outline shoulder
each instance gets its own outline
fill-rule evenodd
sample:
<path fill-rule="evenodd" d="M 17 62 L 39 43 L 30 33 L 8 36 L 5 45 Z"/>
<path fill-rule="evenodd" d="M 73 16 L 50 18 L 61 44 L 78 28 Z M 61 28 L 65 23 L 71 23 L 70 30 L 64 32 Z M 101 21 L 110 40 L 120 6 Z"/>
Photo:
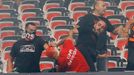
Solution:
<path fill-rule="evenodd" d="M 18 41 L 14 42 L 13 46 L 16 47 L 17 47 L 23 43 L 24 41 L 23 40 L 25 39 L 19 39 L 21 40 L 16 40 Z"/>
<path fill-rule="evenodd" d="M 95 16 L 91 13 L 89 13 L 84 16 L 81 18 L 90 18 Z"/>
<path fill-rule="evenodd" d="M 89 22 L 93 22 L 95 16 L 91 13 L 90 13 L 88 14 L 87 14 L 79 19 L 79 22 L 82 22 L 83 25 L 83 23 L 86 24 L 84 23 L 89 24 Z"/>

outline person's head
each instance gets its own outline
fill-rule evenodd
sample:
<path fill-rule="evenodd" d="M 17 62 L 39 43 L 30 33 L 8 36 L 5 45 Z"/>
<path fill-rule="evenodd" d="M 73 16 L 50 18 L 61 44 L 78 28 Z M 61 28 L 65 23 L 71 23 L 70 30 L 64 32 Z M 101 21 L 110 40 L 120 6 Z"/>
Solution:
<path fill-rule="evenodd" d="M 50 46 L 50 45 L 46 43 L 45 45 L 46 51 L 46 55 L 51 58 L 58 59 L 60 54 L 60 52 L 56 47 Z M 61 50 L 65 50 L 74 48 L 75 44 L 74 46 L 74 41 L 70 38 L 66 38 L 64 41 L 63 46 Z"/>
<path fill-rule="evenodd" d="M 94 5 L 93 9 L 96 14 L 100 16 L 104 15 L 106 8 L 105 2 L 103 0 L 99 0 L 95 2 Z"/>
<path fill-rule="evenodd" d="M 102 33 L 105 29 L 106 28 L 106 24 L 103 20 L 99 19 L 96 19 L 94 25 L 93 24 L 94 29 L 93 27 L 94 32 L 98 34 Z"/>
<path fill-rule="evenodd" d="M 29 22 L 27 24 L 26 22 L 25 29 L 25 34 L 22 36 L 27 40 L 33 40 L 34 39 L 36 35 L 37 25 L 35 23 Z"/>

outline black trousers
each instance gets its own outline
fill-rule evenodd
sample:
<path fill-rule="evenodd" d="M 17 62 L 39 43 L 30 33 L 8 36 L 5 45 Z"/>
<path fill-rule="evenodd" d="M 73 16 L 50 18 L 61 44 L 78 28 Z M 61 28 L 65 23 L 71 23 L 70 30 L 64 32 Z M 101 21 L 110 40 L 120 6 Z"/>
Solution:
<path fill-rule="evenodd" d="M 90 72 L 95 72 L 96 70 L 95 66 L 96 58 L 94 51 L 93 51 L 88 47 L 83 46 L 85 45 L 79 45 L 75 46 L 77 47 L 85 58 L 90 68 Z"/>
<path fill-rule="evenodd" d="M 128 42 L 128 63 L 126 69 L 127 70 L 134 70 L 134 42 Z"/>

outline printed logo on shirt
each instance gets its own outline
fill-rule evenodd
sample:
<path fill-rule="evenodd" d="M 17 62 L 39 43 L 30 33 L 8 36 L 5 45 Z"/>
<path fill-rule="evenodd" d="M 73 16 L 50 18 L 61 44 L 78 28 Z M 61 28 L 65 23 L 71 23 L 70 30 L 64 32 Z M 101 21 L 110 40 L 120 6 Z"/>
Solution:
<path fill-rule="evenodd" d="M 72 60 L 73 61 L 75 56 L 77 52 L 77 51 L 76 47 L 74 50 L 70 49 L 68 54 L 67 57 L 68 61 L 69 60 L 67 64 L 70 65 L 72 64 Z"/>
<path fill-rule="evenodd" d="M 33 45 L 24 45 L 20 47 L 20 52 L 35 52 L 35 46 Z"/>

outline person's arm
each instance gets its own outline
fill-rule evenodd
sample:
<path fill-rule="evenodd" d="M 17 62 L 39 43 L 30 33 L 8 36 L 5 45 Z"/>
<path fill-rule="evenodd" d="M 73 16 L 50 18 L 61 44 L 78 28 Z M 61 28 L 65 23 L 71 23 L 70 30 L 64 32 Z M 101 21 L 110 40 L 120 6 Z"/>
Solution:
<path fill-rule="evenodd" d="M 111 26 L 111 24 L 107 19 L 106 21 L 108 28 L 107 29 L 108 31 L 114 33 L 112 34 L 121 35 L 123 37 L 129 36 L 128 35 L 129 26 L 132 21 L 131 19 L 131 21 L 127 23 L 125 27 L 122 25 L 123 26 L 119 26 L 115 28 L 114 28 L 112 24 Z"/>
<path fill-rule="evenodd" d="M 12 48 L 8 59 L 7 64 L 8 71 L 7 72 L 9 73 L 13 71 L 14 67 L 13 62 L 18 52 L 17 49 L 18 51 L 18 45 L 17 47 L 18 43 L 15 43 Z"/>
<path fill-rule="evenodd" d="M 10 55 L 8 59 L 7 66 L 8 70 L 7 71 L 8 73 L 12 72 L 14 67 L 13 62 L 13 57 Z"/>
<path fill-rule="evenodd" d="M 134 19 L 132 19 L 128 21 L 124 27 L 122 26 L 117 27 L 114 31 L 114 32 L 123 36 L 124 37 L 128 37 L 128 33 L 132 23 L 134 23 Z"/>

